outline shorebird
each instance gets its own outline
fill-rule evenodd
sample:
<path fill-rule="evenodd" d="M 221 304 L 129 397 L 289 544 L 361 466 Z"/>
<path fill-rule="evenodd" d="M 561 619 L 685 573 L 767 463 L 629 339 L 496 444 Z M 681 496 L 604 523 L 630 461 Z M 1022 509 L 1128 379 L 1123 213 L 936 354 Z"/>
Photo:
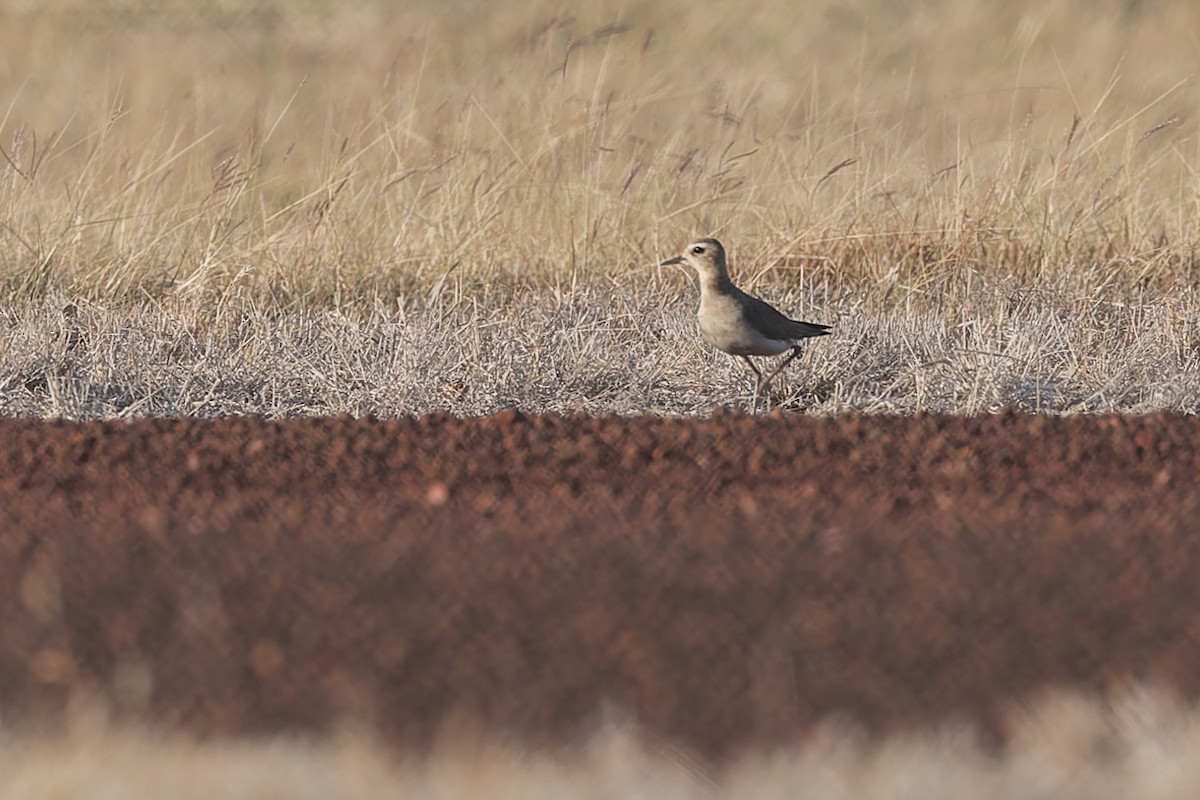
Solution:
<path fill-rule="evenodd" d="M 762 300 L 747 293 L 735 286 L 729 277 L 725 251 L 720 242 L 712 238 L 705 238 L 689 243 L 681 255 L 662 262 L 662 266 L 686 263 L 696 271 L 699 279 L 701 297 L 698 312 L 699 327 L 706 340 L 722 351 L 742 358 L 754 373 L 755 383 L 751 413 L 757 412 L 759 397 L 777 375 L 802 353 L 801 340 L 830 334 L 830 326 L 793 320 Z M 791 349 L 791 354 L 765 378 L 749 356 L 778 356 Z"/>

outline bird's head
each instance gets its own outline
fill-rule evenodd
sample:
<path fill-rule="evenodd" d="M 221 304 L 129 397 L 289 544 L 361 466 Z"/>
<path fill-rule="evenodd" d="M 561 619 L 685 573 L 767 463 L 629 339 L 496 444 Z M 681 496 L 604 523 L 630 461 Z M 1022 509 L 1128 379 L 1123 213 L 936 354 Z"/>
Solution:
<path fill-rule="evenodd" d="M 711 238 L 704 238 L 689 243 L 680 256 L 662 262 L 662 266 L 678 264 L 686 264 L 694 269 L 701 278 L 716 279 L 728 276 L 725 250 L 718 240 Z"/>

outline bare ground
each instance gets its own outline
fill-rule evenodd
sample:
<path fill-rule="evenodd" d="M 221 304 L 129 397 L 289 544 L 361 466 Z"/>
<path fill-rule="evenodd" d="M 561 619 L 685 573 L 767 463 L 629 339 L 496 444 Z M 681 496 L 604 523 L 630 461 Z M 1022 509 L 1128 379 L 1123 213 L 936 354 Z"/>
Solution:
<path fill-rule="evenodd" d="M 960 718 L 977 722 L 985 745 L 1000 748 L 1010 735 L 1001 710 L 1050 686 L 1104 692 L 1144 680 L 1191 699 L 1199 688 L 1200 575 L 1196 555 L 1200 422 L 1191 417 L 837 417 L 721 415 L 706 421 L 537 416 L 508 413 L 470 421 L 445 415 L 394 420 L 164 420 L 82 424 L 0 420 L 0 580 L 6 624 L 0 637 L 0 705 L 7 720 L 56 719 L 79 690 L 101 695 L 131 718 L 208 734 L 325 733 L 345 717 L 361 718 L 392 743 L 421 748 L 452 717 L 539 744 L 572 740 L 611 713 L 628 716 L 649 736 L 710 760 L 798 740 L 831 715 L 844 716 L 878 735 Z"/>

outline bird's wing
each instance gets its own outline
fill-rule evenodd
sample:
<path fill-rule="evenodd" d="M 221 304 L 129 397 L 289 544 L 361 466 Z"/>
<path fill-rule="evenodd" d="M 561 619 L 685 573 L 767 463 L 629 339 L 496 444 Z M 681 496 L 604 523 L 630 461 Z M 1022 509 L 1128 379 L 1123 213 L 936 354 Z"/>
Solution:
<path fill-rule="evenodd" d="M 831 326 L 793 320 L 780 312 L 768 303 L 743 292 L 745 302 L 742 305 L 747 321 L 754 327 L 769 338 L 779 340 L 792 340 L 825 335 L 829 334 Z"/>

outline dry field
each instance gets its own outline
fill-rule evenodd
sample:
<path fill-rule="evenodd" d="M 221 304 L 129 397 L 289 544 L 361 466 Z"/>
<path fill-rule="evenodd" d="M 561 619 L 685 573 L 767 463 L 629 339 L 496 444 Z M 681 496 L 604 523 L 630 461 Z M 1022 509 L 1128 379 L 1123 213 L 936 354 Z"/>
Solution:
<path fill-rule="evenodd" d="M 1193 581 L 1183 581 L 1197 509 L 1189 418 L 987 418 L 1002 409 L 1059 415 L 1200 411 L 1200 5 L 1182 0 L 683 2 L 580 3 L 350 0 L 0 0 L 0 416 L 82 420 L 262 414 L 268 437 L 334 429 L 311 448 L 283 449 L 296 472 L 262 495 L 227 482 L 273 453 L 246 437 L 214 462 L 203 436 L 239 421 L 115 423 L 102 429 L 9 420 L 0 472 L 0 559 L 7 624 L 0 633 L 0 797 L 776 797 L 1193 797 L 1200 783 Z M 343 675 L 285 640 L 310 641 L 292 620 L 360 600 L 346 565 L 382 546 L 526 523 L 532 501 L 571 546 L 695 581 L 640 622 L 657 624 L 616 677 L 677 675 L 627 707 L 605 707 L 594 738 L 558 750 L 450 719 L 424 754 L 396 746 L 395 732 L 425 719 L 423 700 L 373 719 L 353 685 L 343 730 L 305 717 Z M 921 695 L 869 669 L 849 696 L 830 683 L 789 735 L 711 765 L 675 740 L 730 736 L 747 707 L 726 691 L 689 692 L 756 661 L 752 652 L 706 662 L 714 620 L 742 632 L 737 615 L 712 610 L 736 557 L 761 566 L 802 527 L 813 542 L 862 544 L 795 562 L 822 580 L 799 589 L 843 605 L 874 576 L 894 614 L 913 607 L 935 637 L 920 643 L 960 671 Z M 744 366 L 697 341 L 691 276 L 655 266 L 698 233 L 726 241 L 739 283 L 803 318 L 835 325 L 835 335 L 813 344 L 775 400 L 787 413 L 756 421 L 734 414 L 750 389 Z M 571 485 L 530 493 L 529 460 L 473 462 L 479 442 L 436 462 L 437 437 L 365 453 L 353 449 L 380 430 L 439 429 L 510 408 L 638 419 L 531 417 L 532 429 L 562 428 L 537 465 Z M 611 449 L 642 460 L 601 466 L 637 487 L 627 530 L 579 499 L 588 425 L 621 432 Z M 737 456 L 728 434 L 709 437 L 720 457 L 672 485 L 647 480 L 674 456 L 643 437 L 648 429 L 701 438 L 706 424 L 767 439 Z M 844 478 L 798 493 L 792 469 L 823 424 L 859 436 L 830 457 Z M 832 624 L 862 664 L 889 664 L 907 641 L 874 606 L 845 617 L 882 629 L 874 638 Z M 207 627 L 161 614 L 174 603 L 255 613 L 288 633 L 257 648 L 256 627 Z M 1052 656 L 1030 660 L 1027 630 L 1002 613 L 984 630 L 967 622 L 1007 598 L 1024 609 Z M 528 619 L 518 614 L 484 638 L 466 622 L 453 632 L 499 658 Z M 1023 679 L 1017 696 L 987 704 L 982 736 L 956 701 Z M 624 641 L 610 626 L 592 645 L 554 652 L 578 671 Z M 519 596 L 528 581 L 468 558 L 498 598 Z M 585 559 L 550 564 L 570 587 L 607 580 Z M 896 537 L 914 500 L 944 538 Z M 515 692 L 478 690 L 475 712 L 529 709 Z M 463 611 L 428 586 L 407 599 L 430 618 Z M 882 417 L 919 412 L 986 416 L 957 422 L 991 434 L 958 442 L 954 421 Z M 656 659 L 678 631 L 694 669 L 665 673 Z M 658 738 L 668 697 L 703 723 Z M 708 507 L 713 472 L 742 479 L 755 478 Z M 845 709 L 900 708 L 882 733 Z M 991 484 L 985 471 L 1047 469 L 1021 485 Z M 463 662 L 444 654 L 417 678 L 454 676 Z M 330 579 L 320 595 L 270 593 L 309 585 L 310 569 Z M 1022 448 L 997 457 L 1009 426 L 1028 427 Z M 591 625 L 611 606 L 601 591 L 579 613 Z M 759 512 L 772 523 L 749 544 L 739 532 Z M 183 636 L 193 628 L 233 643 L 224 662 L 210 640 Z M 776 483 L 757 482 L 764 452 L 775 453 Z M 361 638 L 363 664 L 397 655 Z M 1069 589 L 1070 607 L 1021 588 Z M 363 620 L 347 614 L 329 636 L 351 635 Z M 193 690 L 222 702 L 172 706 Z M 545 607 L 568 609 L 582 598 L 565 591 Z M 664 609 L 692 613 L 699 624 L 677 626 Z M 795 624 L 830 620 L 802 604 Z M 295 420 L 339 414 L 393 421 Z M 430 551 L 450 570 L 463 551 Z M 281 669 L 311 683 L 262 680 Z M 542 550 L 512 548 L 518 568 Z M 211 683 L 186 674 L 217 662 Z M 1045 431 L 1076 432 L 1045 449 Z M 524 647 L 559 641 L 537 629 Z M 905 552 L 910 573 L 880 556 Z M 804 692 L 762 705 L 790 709 Z M 171 424 L 202 426 L 177 441 Z M 513 415 L 480 426 L 524 425 Z"/>
<path fill-rule="evenodd" d="M 5 4 L 2 14 L 3 268 L 7 298 L 40 297 L 53 288 L 100 299 L 250 295 L 286 305 L 327 306 L 445 296 L 495 299 L 497 287 L 540 286 L 565 290 L 593 282 L 660 290 L 653 265 L 697 232 L 717 235 L 733 246 L 748 283 L 793 286 L 825 303 L 844 297 L 874 308 L 913 304 L 939 310 L 959 325 L 957 307 L 982 279 L 1004 277 L 1035 287 L 1066 285 L 1098 302 L 1188 292 L 1196 275 L 1197 218 L 1199 10 L 1189 2 L 925 2 L 909 9 L 882 2 L 742 3 L 631 2 L 624 4 L 306 2 L 53 1 Z"/>
<path fill-rule="evenodd" d="M 929 2 L 902 9 L 880 2 L 687 4 L 390 3 L 7 2 L 0 10 L 0 298 L 0 405 L 6 414 L 91 418 L 151 414 L 485 413 L 500 409 L 699 414 L 743 399 L 745 366 L 694 344 L 692 278 L 654 265 L 699 232 L 726 239 L 739 281 L 801 317 L 836 324 L 836 337 L 819 342 L 778 402 L 796 410 L 978 413 L 1003 407 L 1054 412 L 1196 410 L 1200 301 L 1196 294 L 1200 149 L 1197 127 L 1200 9 L 1188 2 Z"/>
<path fill-rule="evenodd" d="M 706 345 L 696 331 L 694 290 L 677 287 L 683 298 L 658 291 L 591 287 L 567 293 L 536 292 L 499 304 L 433 302 L 409 311 L 395 306 L 285 311 L 242 300 L 211 306 L 190 302 L 125 305 L 79 301 L 0 309 L 0 415 L 79 419 L 256 414 L 277 418 L 344 413 L 388 418 L 441 411 L 476 416 L 514 407 L 530 412 L 707 416 L 718 408 L 747 408 L 753 382 L 745 364 Z M 956 325 L 929 309 L 895 308 L 873 312 L 847 301 L 818 306 L 810 319 L 836 324 L 834 335 L 811 343 L 805 357 L 788 369 L 790 386 L 775 386 L 781 408 L 825 414 L 844 412 L 979 414 L 1010 408 L 1036 413 L 1175 411 L 1189 414 L 1200 410 L 1200 318 L 1188 297 L 1096 305 L 1089 299 L 1008 285 L 980 287 L 956 311 L 969 318 Z M 810 307 L 812 303 L 795 290 L 773 293 L 783 306 Z"/>

